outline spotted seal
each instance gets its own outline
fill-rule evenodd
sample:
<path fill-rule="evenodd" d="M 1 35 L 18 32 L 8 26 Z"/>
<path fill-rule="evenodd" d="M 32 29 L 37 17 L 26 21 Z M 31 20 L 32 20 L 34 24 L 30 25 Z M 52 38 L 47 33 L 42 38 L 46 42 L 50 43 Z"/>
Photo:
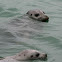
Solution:
<path fill-rule="evenodd" d="M 35 50 L 27 49 L 29 50 L 24 50 L 19 53 L 15 54 L 17 55 L 5 57 L 4 59 L 0 60 L 0 62 L 16 62 L 28 60 L 34 60 L 38 59 L 45 60 L 47 58 L 47 54 L 39 52 L 40 51 Z"/>

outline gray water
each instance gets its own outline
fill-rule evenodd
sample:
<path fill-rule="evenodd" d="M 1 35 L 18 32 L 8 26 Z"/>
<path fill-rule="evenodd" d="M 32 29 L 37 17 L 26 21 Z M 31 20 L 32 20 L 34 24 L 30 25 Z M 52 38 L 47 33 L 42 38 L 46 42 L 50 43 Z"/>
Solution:
<path fill-rule="evenodd" d="M 48 54 L 48 60 L 46 61 L 42 61 L 36 60 L 32 62 L 62 62 L 62 0 L 0 0 L 0 56 L 4 57 L 6 56 L 10 56 L 15 54 L 21 51 L 21 50 L 28 49 L 35 49 Z M 35 20 L 33 20 L 29 18 L 25 18 L 21 17 L 29 10 L 32 10 L 30 9 L 39 9 L 44 11 L 49 17 L 49 22 L 47 23 L 40 22 Z"/>

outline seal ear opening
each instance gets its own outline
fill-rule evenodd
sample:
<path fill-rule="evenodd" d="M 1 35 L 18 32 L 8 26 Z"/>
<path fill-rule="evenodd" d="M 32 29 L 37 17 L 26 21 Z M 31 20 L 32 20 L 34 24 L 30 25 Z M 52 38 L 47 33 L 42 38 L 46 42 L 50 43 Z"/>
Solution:
<path fill-rule="evenodd" d="M 29 10 L 28 12 L 25 14 L 29 14 Z"/>

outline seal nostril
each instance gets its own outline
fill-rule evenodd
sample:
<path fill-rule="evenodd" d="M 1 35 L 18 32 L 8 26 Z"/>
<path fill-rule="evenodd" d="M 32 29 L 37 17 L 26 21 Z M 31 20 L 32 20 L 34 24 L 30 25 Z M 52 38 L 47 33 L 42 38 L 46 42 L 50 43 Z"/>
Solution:
<path fill-rule="evenodd" d="M 45 57 L 47 57 L 47 54 L 45 54 Z"/>
<path fill-rule="evenodd" d="M 50 18 L 47 16 L 45 16 L 46 20 L 48 20 Z"/>
<path fill-rule="evenodd" d="M 45 18 L 48 20 L 49 18 L 50 17 Z"/>

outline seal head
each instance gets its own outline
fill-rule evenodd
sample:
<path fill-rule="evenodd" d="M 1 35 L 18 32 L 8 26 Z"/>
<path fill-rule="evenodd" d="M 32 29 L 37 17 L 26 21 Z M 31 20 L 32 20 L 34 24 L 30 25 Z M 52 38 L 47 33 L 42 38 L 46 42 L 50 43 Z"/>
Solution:
<path fill-rule="evenodd" d="M 49 21 L 49 17 L 45 14 L 46 13 L 40 10 L 30 10 L 26 13 L 30 18 L 34 19 L 44 22 L 48 22 Z"/>

